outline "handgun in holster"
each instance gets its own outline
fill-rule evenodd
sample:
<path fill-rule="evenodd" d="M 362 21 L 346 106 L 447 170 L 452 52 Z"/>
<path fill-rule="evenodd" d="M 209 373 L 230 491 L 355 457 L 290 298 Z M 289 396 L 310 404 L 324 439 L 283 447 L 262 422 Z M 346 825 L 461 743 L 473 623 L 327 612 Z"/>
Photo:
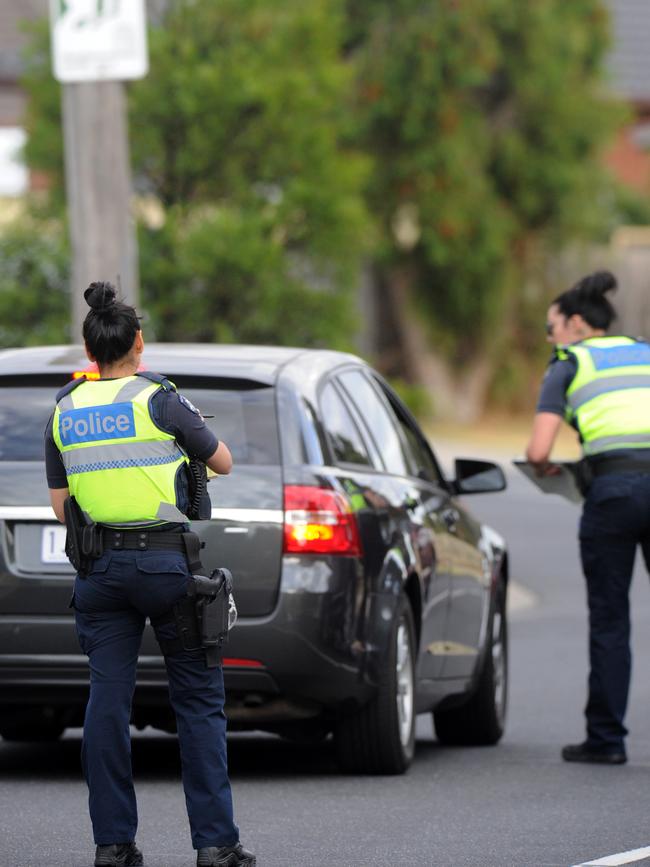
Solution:
<path fill-rule="evenodd" d="M 101 529 L 95 524 L 86 520 L 79 505 L 74 497 L 70 496 L 64 501 L 64 513 L 66 532 L 65 552 L 72 565 L 82 579 L 91 571 L 93 561 L 103 554 L 103 543 Z"/>
<path fill-rule="evenodd" d="M 172 615 L 156 622 L 160 623 L 173 619 L 178 633 L 178 640 L 160 640 L 162 652 L 167 654 L 176 652 L 181 649 L 190 651 L 204 649 L 207 668 L 214 668 L 219 665 L 228 636 L 229 629 L 234 622 L 233 612 L 234 606 L 231 595 L 233 584 L 232 574 L 227 568 L 214 569 L 209 577 L 201 574 L 202 566 L 200 559 L 201 542 L 197 534 L 188 532 L 183 534 L 183 541 L 192 578 L 186 596 L 173 606 Z"/>
<path fill-rule="evenodd" d="M 573 472 L 575 481 L 578 488 L 583 497 L 586 497 L 594 477 L 593 466 L 586 457 L 576 462 L 573 467 Z"/>

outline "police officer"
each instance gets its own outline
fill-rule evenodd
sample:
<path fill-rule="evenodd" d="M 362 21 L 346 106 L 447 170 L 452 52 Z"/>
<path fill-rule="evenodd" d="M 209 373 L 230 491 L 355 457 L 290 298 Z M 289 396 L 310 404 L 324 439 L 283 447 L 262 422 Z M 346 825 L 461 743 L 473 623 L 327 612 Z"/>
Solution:
<path fill-rule="evenodd" d="M 558 472 L 548 460 L 563 418 L 577 430 L 583 451 L 585 501 L 579 531 L 581 560 L 587 586 L 590 634 L 589 643 L 590 669 L 586 709 L 586 741 L 562 748 L 564 761 L 622 765 L 626 760 L 624 717 L 627 703 L 631 662 L 630 645 L 629 590 L 637 545 L 641 545 L 646 564 L 650 569 L 650 345 L 643 340 L 622 336 L 605 336 L 616 313 L 607 295 L 617 287 L 615 277 L 607 271 L 590 274 L 552 301 L 547 316 L 547 336 L 556 347 L 542 386 L 527 453 L 528 460 L 537 465 L 540 475 Z"/>
<path fill-rule="evenodd" d="M 81 379 L 61 390 L 46 433 L 46 466 L 52 506 L 58 519 L 64 521 L 64 502 L 72 494 L 87 518 L 101 527 L 101 549 L 85 574 L 75 579 L 73 602 L 78 638 L 90 664 L 90 693 L 84 724 L 82 764 L 89 791 L 89 807 L 96 846 L 95 867 L 144 864 L 136 844 L 137 812 L 131 769 L 129 724 L 138 653 L 147 616 L 151 619 L 165 655 L 171 704 L 176 715 L 187 809 L 198 867 L 255 865 L 255 857 L 241 846 L 233 812 L 227 769 L 223 674 L 220 666 L 208 668 L 203 650 L 183 650 L 171 612 L 175 603 L 186 596 L 191 577 L 181 537 L 187 528 L 187 455 L 196 457 L 217 473 L 228 474 L 233 463 L 227 445 L 216 440 L 195 408 L 162 376 L 138 373 L 144 342 L 135 309 L 117 300 L 114 288 L 109 283 L 92 283 L 84 296 L 91 309 L 82 325 L 87 357 L 98 365 L 100 378 L 96 381 Z"/>

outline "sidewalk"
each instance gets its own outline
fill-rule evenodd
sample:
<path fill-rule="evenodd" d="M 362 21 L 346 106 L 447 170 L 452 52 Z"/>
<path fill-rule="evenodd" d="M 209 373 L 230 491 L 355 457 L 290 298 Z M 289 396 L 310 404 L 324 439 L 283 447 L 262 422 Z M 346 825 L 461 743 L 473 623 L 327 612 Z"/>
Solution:
<path fill-rule="evenodd" d="M 532 421 L 532 417 L 489 417 L 473 425 L 464 425 L 441 423 L 425 426 L 424 430 L 445 471 L 452 471 L 454 457 L 462 457 L 492 460 L 501 463 L 506 470 L 514 458 L 522 458 L 530 435 Z M 556 459 L 569 460 L 580 459 L 580 450 L 576 433 L 563 423 L 553 454 Z"/>

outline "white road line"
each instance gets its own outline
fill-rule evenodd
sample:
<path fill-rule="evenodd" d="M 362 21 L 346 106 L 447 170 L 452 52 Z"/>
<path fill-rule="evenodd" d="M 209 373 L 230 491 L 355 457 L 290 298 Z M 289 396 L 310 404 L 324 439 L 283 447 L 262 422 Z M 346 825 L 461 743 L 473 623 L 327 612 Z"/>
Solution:
<path fill-rule="evenodd" d="M 642 848 L 636 849 L 621 853 L 614 854 L 600 859 L 582 863 L 578 865 L 574 865 L 574 867 L 618 867 L 618 865 L 623 865 L 632 863 L 650 857 L 650 846 Z"/>

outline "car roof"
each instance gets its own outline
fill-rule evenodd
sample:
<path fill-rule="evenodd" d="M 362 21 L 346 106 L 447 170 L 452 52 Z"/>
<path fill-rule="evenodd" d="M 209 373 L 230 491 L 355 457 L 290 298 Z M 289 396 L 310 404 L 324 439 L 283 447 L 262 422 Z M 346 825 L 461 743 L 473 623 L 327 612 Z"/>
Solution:
<path fill-rule="evenodd" d="M 146 343 L 142 361 L 144 368 L 167 375 L 182 374 L 197 376 L 244 379 L 270 385 L 275 383 L 281 369 L 296 366 L 305 374 L 319 372 L 348 362 L 365 363 L 359 358 L 350 354 L 331 350 L 273 346 L 194 343 Z M 89 363 L 82 345 L 58 345 L 52 346 L 0 350 L 0 376 L 51 374 L 68 374 L 88 368 Z"/>

